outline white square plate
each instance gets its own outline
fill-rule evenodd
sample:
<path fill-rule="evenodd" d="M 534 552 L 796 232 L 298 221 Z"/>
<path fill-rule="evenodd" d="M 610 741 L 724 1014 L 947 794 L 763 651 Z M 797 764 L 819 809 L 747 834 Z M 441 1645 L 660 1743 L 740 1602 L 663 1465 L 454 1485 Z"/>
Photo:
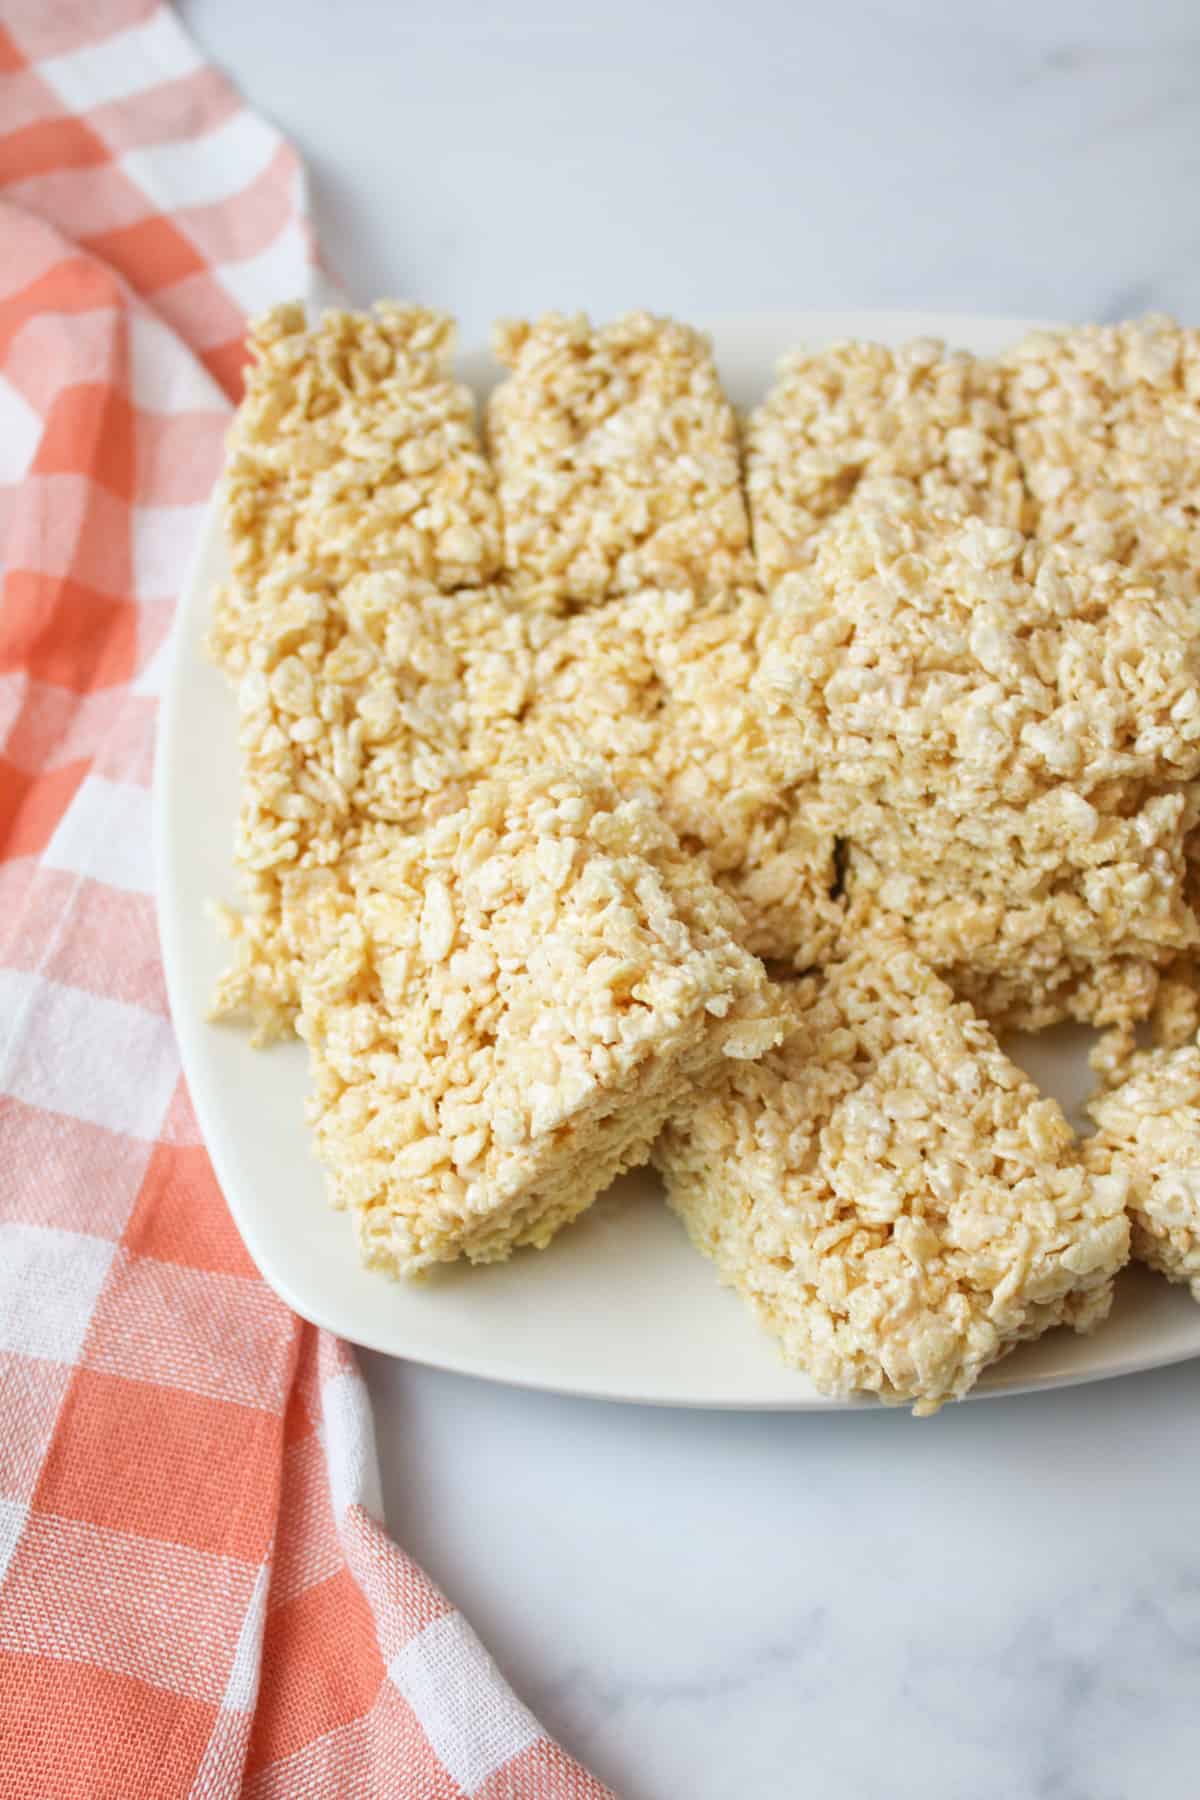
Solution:
<path fill-rule="evenodd" d="M 539 1388 L 637 1402 L 740 1408 L 825 1409 L 838 1407 L 780 1361 L 774 1343 L 690 1245 L 649 1172 L 628 1176 L 543 1252 L 521 1251 L 503 1265 L 441 1269 L 422 1285 L 398 1285 L 359 1266 L 348 1218 L 330 1210 L 305 1127 L 306 1053 L 298 1042 L 255 1052 L 244 1034 L 204 1023 L 205 1005 L 228 952 L 205 910 L 209 898 L 232 897 L 231 849 L 238 796 L 235 703 L 224 681 L 202 652 L 213 592 L 227 565 L 215 506 L 180 612 L 160 731 L 155 785 L 160 924 L 172 1011 L 194 1103 L 222 1188 L 251 1254 L 268 1282 L 297 1312 L 355 1342 L 440 1367 Z M 1090 1339 L 1057 1330 L 998 1364 L 979 1383 L 978 1394 L 1030 1390 L 1128 1373 L 1200 1355 L 1200 1310 L 1185 1292 L 1138 1268 L 1122 1275 L 1112 1318 Z M 746 408 L 763 394 L 784 351 L 850 336 L 897 342 L 933 335 L 984 354 L 999 350 L 1030 329 L 1024 322 L 949 316 L 876 313 L 795 314 L 721 319 L 710 326 L 722 375 L 735 405 Z M 1074 1114 L 1089 1088 L 1086 1031 L 1063 1028 L 1012 1046 L 1018 1061 Z M 462 357 L 461 374 L 482 396 L 500 373 L 485 352 Z"/>

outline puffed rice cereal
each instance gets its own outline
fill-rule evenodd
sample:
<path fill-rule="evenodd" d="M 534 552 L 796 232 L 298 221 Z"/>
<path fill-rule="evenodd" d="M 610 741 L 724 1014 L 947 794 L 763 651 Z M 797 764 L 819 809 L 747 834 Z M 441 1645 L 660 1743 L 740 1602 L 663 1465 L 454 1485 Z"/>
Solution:
<path fill-rule="evenodd" d="M 1033 334 L 1002 360 L 1005 397 L 1022 472 L 1034 505 L 1033 531 L 1042 539 L 1071 543 L 1097 562 L 1116 560 L 1136 570 L 1151 570 L 1195 593 L 1200 565 L 1200 531 L 1195 502 L 1200 453 L 1200 331 L 1181 328 L 1168 318 L 1151 317 L 1141 321 Z"/>
<path fill-rule="evenodd" d="M 675 1112 L 654 1153 L 670 1198 L 695 1242 L 780 1341 L 785 1359 L 804 1369 L 822 1392 L 839 1396 L 865 1390 L 927 1414 L 969 1390 L 985 1367 L 1018 1343 L 1061 1323 L 1086 1332 L 1107 1316 L 1115 1273 L 1129 1254 L 1123 1174 L 1088 1176 L 1066 1118 L 999 1049 L 987 1026 L 900 940 L 881 935 L 858 940 L 844 961 L 790 987 L 792 1028 L 781 1047 L 733 1070 Z"/>
<path fill-rule="evenodd" d="M 386 566 L 445 589 L 478 585 L 493 576 L 499 564 L 499 521 L 491 472 L 479 446 L 473 394 L 452 378 L 453 321 L 419 306 L 382 302 L 370 313 L 329 311 L 311 328 L 299 303 L 276 306 L 252 326 L 245 395 L 230 433 L 223 490 L 234 581 L 248 588 L 287 563 L 307 577 L 340 581 L 365 570 Z"/>
<path fill-rule="evenodd" d="M 1084 1146 L 1088 1165 L 1104 1179 L 1116 1172 L 1128 1181 L 1133 1255 L 1173 1280 L 1188 1284 L 1194 1299 L 1200 1302 L 1200 1047 L 1193 1043 L 1173 1049 L 1157 1049 L 1133 1055 L 1121 1084 L 1093 1099 L 1088 1106 L 1100 1130 Z"/>
<path fill-rule="evenodd" d="M 318 1153 L 327 1165 L 334 1202 L 352 1212 L 364 1261 L 392 1273 L 412 1274 L 463 1255 L 476 1262 L 502 1259 L 517 1245 L 543 1246 L 621 1171 L 644 1161 L 666 1114 L 726 1060 L 757 1056 L 780 1038 L 781 1026 L 762 966 L 733 941 L 735 911 L 643 798 L 622 798 L 599 773 L 540 773 L 477 785 L 463 808 L 414 836 L 379 829 L 337 878 L 311 891 L 299 1030 L 311 1048 L 315 1084 L 312 1112 Z"/>
<path fill-rule="evenodd" d="M 488 439 L 497 471 L 507 577 L 520 589 L 541 591 L 565 602 L 595 602 L 650 586 L 714 593 L 754 580 L 734 413 L 722 390 L 707 339 L 684 324 L 635 311 L 604 327 L 593 327 L 584 315 L 546 314 L 535 322 L 502 322 L 493 333 L 495 353 L 512 374 L 493 391 L 487 410 Z"/>
<path fill-rule="evenodd" d="M 768 588 L 808 564 L 821 531 L 842 509 L 894 484 L 907 484 L 925 505 L 955 517 L 980 517 L 993 524 L 1022 528 L 1028 506 L 1005 413 L 1000 372 L 989 363 L 933 340 L 917 340 L 896 349 L 868 342 L 844 341 L 823 350 L 792 353 L 782 361 L 771 393 L 750 415 L 745 432 L 746 487 L 759 579 Z"/>
<path fill-rule="evenodd" d="M 1155 969 L 1198 942 L 1183 847 L 1200 805 L 1200 603 L 1141 576 L 979 521 L 949 522 L 904 495 L 885 506 L 853 508 L 823 532 L 808 570 L 781 583 L 771 598 L 757 682 L 776 719 L 780 779 L 816 781 L 828 826 L 846 839 L 849 893 L 892 909 L 909 920 L 919 945 L 940 968 L 965 967 L 976 998 L 998 979 L 1009 995 L 1002 1023 L 1043 1024 L 1070 1012 L 1114 1023 L 1122 995 L 1143 1008 L 1154 1000 Z"/>
<path fill-rule="evenodd" d="M 370 821 L 414 831 L 461 803 L 474 783 L 497 771 L 601 758 L 622 789 L 645 786 L 657 794 L 668 822 L 740 906 L 742 942 L 756 953 L 809 966 L 827 954 L 840 923 L 832 833 L 824 829 L 811 783 L 788 789 L 774 780 L 763 711 L 749 689 L 763 599 L 753 591 L 710 601 L 653 591 L 622 597 L 606 606 L 563 616 L 486 587 L 446 596 L 379 572 L 354 578 L 335 592 L 261 581 L 249 597 L 231 588 L 219 610 L 212 643 L 221 663 L 239 682 L 244 787 L 236 851 L 249 910 L 229 923 L 238 943 L 235 964 L 217 992 L 218 1014 L 250 1014 L 265 1041 L 290 1027 L 298 1001 L 280 921 L 284 907 L 307 887 L 310 870 L 335 867 Z"/>

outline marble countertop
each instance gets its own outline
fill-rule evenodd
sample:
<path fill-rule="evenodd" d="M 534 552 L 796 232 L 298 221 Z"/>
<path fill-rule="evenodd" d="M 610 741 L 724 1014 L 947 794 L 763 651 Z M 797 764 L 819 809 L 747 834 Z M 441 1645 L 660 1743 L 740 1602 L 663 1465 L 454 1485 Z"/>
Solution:
<path fill-rule="evenodd" d="M 1200 1758 L 1200 1363 L 1082 1390 L 960 1407 L 920 1424 L 899 1413 L 779 1416 L 682 1413 L 555 1399 L 369 1358 L 390 1527 L 463 1609 L 524 1698 L 561 1740 L 629 1800 L 1138 1800 L 1193 1792 Z M 581 304 L 601 316 L 637 303 L 694 317 L 775 307 L 883 306 L 1107 319 L 1158 307 L 1200 319 L 1199 133 L 1193 120 L 1200 69 L 1200 19 L 1192 0 L 971 6 L 959 0 L 878 0 L 854 7 L 622 0 L 587 9 L 544 0 L 442 0 L 435 6 L 291 0 L 286 28 L 243 0 L 187 0 L 182 15 L 210 54 L 291 134 L 308 160 L 325 258 L 357 298 L 410 292 L 456 311 L 468 343 L 499 313 Z"/>

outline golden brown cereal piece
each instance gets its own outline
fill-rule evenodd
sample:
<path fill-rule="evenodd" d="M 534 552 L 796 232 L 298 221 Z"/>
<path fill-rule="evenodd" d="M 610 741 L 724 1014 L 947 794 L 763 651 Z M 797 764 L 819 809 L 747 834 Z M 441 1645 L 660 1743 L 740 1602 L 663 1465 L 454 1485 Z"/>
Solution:
<path fill-rule="evenodd" d="M 584 315 L 547 314 L 535 322 L 501 323 L 492 335 L 497 356 L 512 372 L 489 399 L 487 423 L 503 518 L 505 571 L 521 591 L 536 590 L 569 602 L 594 602 L 653 585 L 713 594 L 753 580 L 735 418 L 722 390 L 707 339 L 683 324 L 635 311 L 604 327 L 593 327 Z"/>
<path fill-rule="evenodd" d="M 1170 1050 L 1160 1049 L 1133 1055 L 1122 1083 L 1088 1104 L 1100 1132 L 1084 1146 L 1089 1166 L 1103 1177 L 1115 1172 L 1128 1179 L 1133 1255 L 1173 1280 L 1189 1284 L 1194 1299 L 1200 1300 L 1200 1049 L 1194 1043 Z"/>
<path fill-rule="evenodd" d="M 493 576 L 499 564 L 499 520 L 491 472 L 480 450 L 471 391 L 451 378 L 454 327 L 450 319 L 417 306 L 382 301 L 370 314 L 331 310 L 309 328 L 300 304 L 278 305 L 252 327 L 246 391 L 230 435 L 223 497 L 234 579 L 248 589 L 285 563 L 305 576 L 339 581 L 384 566 L 444 589 L 478 585 Z"/>
<path fill-rule="evenodd" d="M 746 429 L 746 486 L 759 579 L 769 588 L 809 563 L 819 533 L 845 507 L 894 484 L 910 484 L 916 497 L 933 510 L 1019 528 L 1025 523 L 1026 501 L 1014 452 L 999 373 L 992 365 L 929 339 L 895 349 L 867 342 L 843 342 L 820 351 L 797 352 L 783 360 L 772 392 L 750 416 Z"/>
<path fill-rule="evenodd" d="M 1033 529 L 1040 538 L 1070 543 L 1097 561 L 1114 559 L 1136 570 L 1151 570 L 1195 593 L 1200 557 L 1200 525 L 1196 509 L 1197 478 L 1200 473 L 1200 331 L 1181 328 L 1168 318 L 1152 317 L 1139 322 L 1033 334 L 1003 359 L 1006 398 L 1022 470 L 1035 506 Z"/>
<path fill-rule="evenodd" d="M 862 1389 L 927 1413 L 970 1390 L 982 1369 L 1020 1341 L 1063 1323 L 1088 1331 L 1107 1315 L 1113 1275 L 1129 1253 L 1122 1177 L 1089 1178 L 1064 1115 L 1000 1052 L 990 1031 L 899 939 L 860 940 L 844 961 L 792 988 L 795 1027 L 780 1048 L 727 1074 L 674 1115 L 654 1154 L 672 1201 L 693 1238 L 822 1392 L 843 1396 Z"/>
<path fill-rule="evenodd" d="M 477 785 L 464 808 L 413 837 L 378 828 L 339 881 L 312 891 L 299 1030 L 313 1052 L 315 1140 L 337 1205 L 351 1209 L 364 1259 L 391 1273 L 414 1274 L 441 1260 L 500 1260 L 519 1244 L 543 1245 L 621 1171 L 644 1161 L 667 1112 L 726 1059 L 758 1055 L 781 1035 L 764 970 L 729 935 L 735 911 L 644 800 L 622 798 L 600 774 L 541 773 Z"/>

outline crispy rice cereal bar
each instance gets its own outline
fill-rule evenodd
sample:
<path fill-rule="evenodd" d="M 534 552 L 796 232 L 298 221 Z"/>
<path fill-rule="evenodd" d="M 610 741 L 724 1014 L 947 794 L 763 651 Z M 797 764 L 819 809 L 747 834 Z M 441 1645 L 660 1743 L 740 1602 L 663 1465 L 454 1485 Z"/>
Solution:
<path fill-rule="evenodd" d="M 869 852 L 851 845 L 845 855 L 848 932 L 868 928 L 880 912 L 902 922 L 910 941 L 997 1030 L 1038 1030 L 1064 1019 L 1123 1028 L 1151 1012 L 1159 992 L 1160 973 L 1171 961 L 1169 949 L 1134 934 L 1124 935 L 1088 902 L 1085 881 L 1039 897 L 1005 899 L 884 866 Z M 1195 922 L 1188 913 L 1185 927 L 1195 935 Z"/>
<path fill-rule="evenodd" d="M 1097 565 L 1003 528 L 941 521 L 917 504 L 846 513 L 822 540 L 810 572 L 775 597 L 760 680 L 777 713 L 783 760 L 798 775 L 824 767 L 841 790 L 888 798 L 905 816 L 941 818 L 987 805 L 1025 806 L 1054 790 L 1103 800 L 1195 779 L 1200 770 L 1200 605 L 1108 564 Z M 1091 811 L 1080 808 L 1081 825 L 1092 826 Z"/>
<path fill-rule="evenodd" d="M 741 941 L 756 954 L 802 970 L 828 960 L 843 924 L 835 838 L 816 782 L 781 783 L 776 775 L 773 732 L 752 684 L 763 603 L 758 595 L 743 595 L 735 607 L 692 608 L 685 624 L 660 635 L 660 664 L 667 695 L 661 718 L 661 738 L 650 779 L 676 832 L 702 855 L 718 883 L 738 903 Z"/>
<path fill-rule="evenodd" d="M 675 1113 L 654 1154 L 672 1201 L 695 1241 L 780 1340 L 786 1359 L 806 1370 L 821 1391 L 841 1395 L 864 1389 L 927 1414 L 969 1390 L 984 1367 L 1020 1341 L 1063 1323 L 1088 1331 L 1108 1313 L 1112 1277 L 1129 1252 L 1122 1176 L 1088 1177 L 1064 1115 L 999 1050 L 987 1026 L 898 940 L 865 938 L 844 961 L 792 988 L 794 1028 L 779 1049 L 730 1072 Z"/>
<path fill-rule="evenodd" d="M 781 1036 L 764 971 L 729 935 L 735 912 L 644 801 L 621 798 L 599 774 L 540 774 L 477 786 L 464 809 L 436 822 L 420 837 L 379 830 L 352 860 L 348 878 L 311 891 L 308 952 L 298 979 L 303 998 L 299 1029 L 313 1052 L 316 1147 L 328 1169 L 335 1203 L 351 1210 L 364 1259 L 392 1273 L 415 1274 L 442 1260 L 499 1260 L 520 1244 L 543 1246 L 621 1171 L 644 1161 L 666 1114 L 726 1059 L 758 1055 Z"/>
<path fill-rule="evenodd" d="M 1134 1058 L 1142 1049 L 1175 1050 L 1200 1039 L 1200 951 L 1193 947 L 1180 953 L 1155 972 L 1157 978 L 1151 1004 L 1121 1018 L 1115 1028 L 1105 1032 L 1089 1053 L 1089 1062 L 1105 1087 L 1115 1087 L 1128 1076 Z M 1194 832 L 1184 846 L 1186 866 L 1185 897 L 1200 927 L 1200 833 Z"/>
<path fill-rule="evenodd" d="M 959 997 L 968 1000 L 997 1032 L 1038 1031 L 1065 1019 L 1126 1032 L 1152 1012 L 1160 992 L 1163 954 L 1156 946 L 1140 953 L 1134 948 L 1081 951 L 1072 937 L 1093 925 L 1068 898 L 1061 906 L 1052 901 L 1005 907 L 969 894 L 954 894 L 894 875 L 871 885 L 863 881 L 864 863 L 853 850 L 848 854 L 849 931 L 873 924 L 881 913 L 901 923 L 914 946 L 938 969 Z"/>
<path fill-rule="evenodd" d="M 1028 964 L 1014 963 L 998 969 L 980 968 L 978 959 L 966 962 L 947 961 L 940 971 L 959 997 L 969 1002 L 998 1034 L 1017 1031 L 1034 1032 L 1068 1020 L 1104 1028 L 1113 1022 L 1122 1034 L 1151 1011 L 1160 991 L 1160 969 L 1153 960 L 1133 955 L 1102 956 L 1093 960 L 1065 952 L 1059 961 Z M 1044 956 L 1042 945 L 1034 941 L 1034 951 Z"/>
<path fill-rule="evenodd" d="M 1114 1022 L 1126 1002 L 1144 1009 L 1154 1000 L 1155 968 L 1197 942 L 1197 927 L 1186 893 L 1185 838 L 1196 822 L 1200 763 L 1200 603 L 1112 565 L 1089 566 L 1075 554 L 981 522 L 951 524 L 899 501 L 888 510 L 856 509 L 831 525 L 808 570 L 773 595 L 757 680 L 776 715 L 780 777 L 816 779 L 831 828 L 848 839 L 850 890 L 901 913 L 936 966 L 966 970 L 968 988 L 1003 1024 L 1041 1024 L 1069 1013 Z"/>
<path fill-rule="evenodd" d="M 1091 888 L 1090 904 L 1116 926 L 1129 931 L 1149 916 L 1163 924 L 1180 916 L 1191 898 L 1187 835 L 1194 830 L 1200 798 L 1198 782 L 1170 782 L 1156 790 L 1151 783 L 1132 784 L 1082 800 L 1077 790 L 1062 783 L 1022 805 L 997 802 L 955 815 L 931 805 L 922 812 L 899 806 L 870 790 L 846 791 L 832 773 L 823 786 L 844 829 L 852 823 L 855 844 L 865 846 L 883 865 L 902 867 L 959 888 L 971 884 L 979 893 L 1016 902 L 1041 895 L 1065 884 L 1071 870 L 1086 876 Z"/>
<path fill-rule="evenodd" d="M 454 329 L 450 319 L 416 306 L 382 301 L 370 314 L 330 310 L 310 329 L 300 304 L 280 305 L 261 318 L 252 329 L 245 395 L 231 431 L 223 498 L 235 582 L 250 588 L 286 563 L 307 577 L 339 582 L 364 570 L 385 566 L 444 589 L 479 585 L 497 570 L 499 559 L 499 521 L 491 473 L 479 447 L 473 395 L 450 376 Z"/>
<path fill-rule="evenodd" d="M 228 921 L 238 940 L 237 960 L 216 996 L 219 1014 L 251 1014 L 265 1040 L 290 1027 L 299 998 L 286 973 L 294 963 L 279 935 L 282 910 L 307 888 L 312 871 L 335 867 L 372 821 L 414 831 L 462 803 L 474 782 L 500 770 L 601 758 L 622 788 L 653 788 L 671 825 L 740 905 L 740 939 L 751 951 L 806 967 L 825 958 L 840 922 L 831 833 L 823 828 L 812 786 L 788 789 L 775 782 L 762 707 L 749 692 L 763 601 L 755 592 L 709 601 L 651 590 L 564 617 L 487 588 L 445 596 L 394 576 L 357 577 L 335 593 L 272 580 L 226 593 L 212 638 L 218 659 L 240 682 L 243 789 L 236 854 L 251 905 L 244 919 Z"/>
<path fill-rule="evenodd" d="M 1194 1043 L 1171 1050 L 1160 1049 L 1134 1055 L 1123 1083 L 1088 1104 L 1100 1132 L 1086 1143 L 1085 1152 L 1090 1167 L 1103 1177 L 1117 1171 L 1128 1179 L 1133 1254 L 1174 1281 L 1188 1283 L 1194 1298 L 1200 1301 L 1200 1049 Z"/>
<path fill-rule="evenodd" d="M 1034 530 L 1039 537 L 1072 543 L 1097 561 L 1113 559 L 1137 569 L 1151 569 L 1195 592 L 1200 565 L 1200 526 L 1196 498 L 1200 467 L 1200 331 L 1181 328 L 1169 319 L 1153 317 L 1139 322 L 1034 334 L 1003 359 L 1006 401 L 1013 422 L 1014 442 L 1035 509 Z"/>
<path fill-rule="evenodd" d="M 746 429 L 746 485 L 759 578 L 767 588 L 809 563 L 818 533 L 849 503 L 895 482 L 910 484 L 925 504 L 958 517 L 979 516 L 994 524 L 1022 527 L 1026 503 L 996 368 L 936 341 L 920 340 L 897 349 L 867 342 L 842 342 L 822 351 L 793 353 L 781 363 L 774 388 L 750 417 Z"/>
<path fill-rule="evenodd" d="M 923 832 L 887 827 L 846 847 L 845 882 L 851 921 L 858 922 L 880 909 L 904 919 L 912 941 L 998 1029 L 1036 1029 L 1067 1016 L 1104 1026 L 1146 1016 L 1159 993 L 1159 971 L 1174 965 L 1183 949 L 1200 943 L 1200 932 L 1189 899 L 1182 830 L 1183 795 L 1157 796 L 1130 818 L 1101 818 L 1091 836 L 1081 837 L 1053 795 L 1023 811 L 1001 808 L 961 820 L 958 835 L 938 856 L 937 845 L 926 846 Z M 1042 835 L 1057 824 L 1058 840 Z"/>
<path fill-rule="evenodd" d="M 711 593 L 754 580 L 734 414 L 723 392 L 707 339 L 685 325 L 637 311 L 597 329 L 582 315 L 499 325 L 492 336 L 497 356 L 512 373 L 490 397 L 487 422 L 503 517 L 505 570 L 521 591 L 538 590 L 570 602 L 593 602 L 652 585 Z"/>
<path fill-rule="evenodd" d="M 478 758 L 481 768 L 500 757 L 533 763 L 600 755 L 622 788 L 643 785 L 653 791 L 674 831 L 739 905 L 739 940 L 754 953 L 806 967 L 825 959 L 841 924 L 832 833 L 825 828 L 813 783 L 784 787 L 774 777 L 768 722 L 750 687 L 763 602 L 753 591 L 710 601 L 650 589 L 542 626 L 528 681 L 529 702 L 501 748 L 485 741 Z"/>
<path fill-rule="evenodd" d="M 246 589 L 233 584 L 219 599 L 211 643 L 216 658 L 238 685 L 242 785 L 234 856 L 247 908 L 223 920 L 236 945 L 234 965 L 216 989 L 214 1015 L 249 1016 L 262 1043 L 291 1028 L 299 1001 L 288 944 L 287 909 L 303 901 L 314 875 L 337 867 L 372 823 L 413 831 L 462 802 L 476 775 L 470 752 L 469 697 L 460 680 L 464 645 L 477 625 L 486 632 L 495 654 L 477 674 L 477 684 L 492 683 L 491 706 L 519 705 L 520 670 L 507 667 L 506 653 L 523 648 L 525 626 L 490 588 L 450 597 L 400 578 L 360 577 L 337 589 L 292 578 L 286 568 Z"/>

